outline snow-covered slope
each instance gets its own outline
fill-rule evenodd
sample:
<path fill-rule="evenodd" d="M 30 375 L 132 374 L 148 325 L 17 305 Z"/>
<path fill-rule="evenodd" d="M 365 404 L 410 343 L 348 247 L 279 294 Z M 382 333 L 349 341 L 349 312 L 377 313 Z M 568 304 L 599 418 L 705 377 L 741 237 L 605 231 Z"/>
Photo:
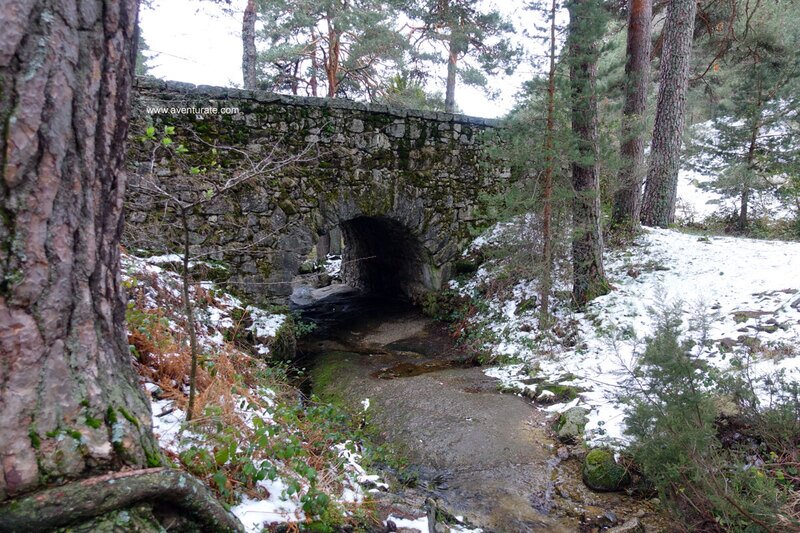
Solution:
<path fill-rule="evenodd" d="M 698 355 L 725 370 L 733 363 L 746 365 L 753 376 L 783 371 L 792 379 L 800 379 L 800 243 L 720 237 L 700 237 L 671 230 L 648 229 L 631 248 L 606 253 L 607 275 L 614 288 L 611 293 L 595 300 L 582 313 L 573 313 L 564 301 L 556 302 L 557 325 L 543 341 L 534 310 L 517 312 L 521 302 L 535 294 L 535 284 L 527 280 L 517 283 L 510 298 L 490 300 L 490 311 L 477 319 L 488 320 L 488 327 L 501 338 L 493 347 L 495 353 L 513 357 L 519 363 L 487 369 L 487 373 L 500 378 L 507 384 L 534 397 L 541 393 L 530 378 L 532 374 L 551 383 L 562 383 L 585 390 L 573 401 L 547 407 L 556 412 L 580 404 L 592 409 L 585 436 L 590 443 L 624 443 L 623 410 L 616 400 L 623 383 L 631 374 L 646 337 L 654 331 L 654 312 L 668 305 L 681 305 L 687 336 L 704 335 L 713 342 Z M 463 292 L 471 292 L 493 275 L 492 263 L 480 269 L 475 279 L 456 286 Z M 491 239 L 479 238 L 478 245 L 499 239 L 496 228 Z M 506 234 L 514 234 L 513 226 L 506 226 Z"/>
<path fill-rule="evenodd" d="M 303 507 L 311 486 L 308 470 L 298 467 L 304 458 L 299 451 L 292 458 L 282 452 L 276 456 L 274 450 L 288 450 L 286 443 L 307 446 L 302 430 L 294 425 L 292 416 L 281 418 L 287 407 L 281 404 L 280 393 L 270 386 L 286 387 L 283 383 L 258 377 L 270 374 L 268 364 L 261 358 L 269 354 L 271 342 L 288 317 L 245 304 L 207 281 L 189 291 L 196 310 L 198 343 L 204 363 L 198 371 L 198 417 L 191 425 L 186 423 L 186 401 L 188 393 L 189 353 L 181 295 L 181 277 L 164 267 L 165 263 L 177 263 L 177 256 L 162 256 L 145 259 L 123 255 L 123 284 L 131 298 L 128 311 L 129 337 L 143 386 L 150 395 L 154 432 L 165 455 L 185 467 L 185 457 L 213 457 L 216 464 L 210 471 L 192 472 L 203 477 L 214 488 L 249 465 L 270 474 L 249 484 L 239 480 L 230 499 L 234 503 L 231 510 L 242 522 L 249 533 L 261 532 L 265 525 L 276 523 L 303 523 L 307 517 Z M 327 479 L 323 488 L 343 510 L 363 502 L 367 488 L 382 486 L 377 476 L 365 473 L 356 443 L 347 441 L 331 444 L 326 458 L 314 457 L 314 464 L 325 468 L 317 477 Z M 235 449 L 228 458 L 220 457 L 219 451 L 232 442 Z M 249 336 L 251 347 L 233 340 Z M 221 479 L 213 477 L 214 469 L 225 474 Z M 290 409 L 297 404 L 296 397 L 292 397 Z M 263 445 L 253 446 L 260 438 Z"/>

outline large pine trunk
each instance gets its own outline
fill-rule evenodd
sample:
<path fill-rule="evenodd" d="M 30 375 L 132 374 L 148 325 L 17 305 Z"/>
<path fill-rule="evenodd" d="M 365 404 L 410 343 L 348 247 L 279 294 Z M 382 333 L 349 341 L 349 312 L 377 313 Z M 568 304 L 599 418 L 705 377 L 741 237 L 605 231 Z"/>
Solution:
<path fill-rule="evenodd" d="M 686 101 L 696 8 L 696 0 L 672 0 L 668 5 L 666 22 L 663 31 L 663 49 L 660 66 L 660 81 L 653 137 L 651 145 L 650 162 L 644 192 L 641 220 L 645 225 L 665 227 L 674 221 L 678 176 L 685 116 Z"/>
<path fill-rule="evenodd" d="M 572 128 L 576 149 L 572 165 L 572 182 L 574 191 L 572 252 L 573 260 L 573 297 L 577 306 L 581 307 L 594 298 L 608 292 L 609 286 L 605 277 L 602 256 L 603 243 L 601 230 L 598 162 L 599 155 L 598 138 L 598 118 L 596 92 L 597 61 L 599 56 L 598 44 L 602 35 L 604 26 L 597 17 L 603 17 L 593 0 L 572 0 L 568 5 L 570 17 L 568 33 L 571 95 L 572 101 Z"/>
<path fill-rule="evenodd" d="M 614 226 L 630 230 L 638 228 L 641 209 L 642 184 L 645 172 L 644 157 L 647 99 L 650 71 L 652 0 L 629 0 L 628 11 L 627 59 L 625 69 L 625 100 L 623 110 L 621 133 L 621 167 L 619 175 L 619 187 L 615 193 L 612 222 Z"/>
<path fill-rule="evenodd" d="M 242 43 L 243 47 L 242 66 L 244 89 L 256 89 L 257 85 L 257 51 L 255 43 L 255 28 L 257 16 L 256 5 L 255 0 L 248 0 L 243 16 L 242 31 Z"/>
<path fill-rule="evenodd" d="M 3 0 L 0 16 L 0 119 L 3 125 L 0 135 L 0 281 L 0 501 L 59 481 L 86 477 L 101 472 L 158 463 L 160 457 L 151 430 L 150 409 L 131 364 L 124 327 L 125 300 L 120 281 L 120 238 L 125 177 L 121 170 L 128 124 L 127 109 L 135 58 L 137 0 Z"/>

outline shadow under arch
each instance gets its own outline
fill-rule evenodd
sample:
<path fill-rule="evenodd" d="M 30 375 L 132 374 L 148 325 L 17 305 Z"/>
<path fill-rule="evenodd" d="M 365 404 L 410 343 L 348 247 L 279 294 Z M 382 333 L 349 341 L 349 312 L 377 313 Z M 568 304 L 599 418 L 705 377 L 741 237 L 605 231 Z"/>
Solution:
<path fill-rule="evenodd" d="M 340 226 L 344 239 L 344 252 L 342 258 L 342 278 L 345 283 L 367 293 L 391 296 L 403 296 L 415 302 L 419 300 L 426 292 L 437 288 L 436 276 L 430 267 L 432 261 L 429 253 L 414 234 L 401 223 L 388 217 L 378 216 L 360 216 L 340 222 Z"/>

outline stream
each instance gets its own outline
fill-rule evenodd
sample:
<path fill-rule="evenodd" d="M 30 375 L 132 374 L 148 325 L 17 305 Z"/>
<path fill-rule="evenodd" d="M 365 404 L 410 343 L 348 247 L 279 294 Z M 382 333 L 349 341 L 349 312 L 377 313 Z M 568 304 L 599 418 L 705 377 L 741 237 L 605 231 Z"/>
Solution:
<path fill-rule="evenodd" d="M 548 532 L 603 531 L 635 518 L 649 527 L 632 531 L 661 531 L 664 521 L 650 502 L 615 493 L 594 493 L 582 484 L 580 474 L 583 447 L 562 446 L 548 431 L 553 417 L 524 398 L 497 392 L 497 380 L 486 376 L 448 334 L 446 326 L 423 316 L 419 310 L 403 302 L 362 295 L 335 285 L 320 291 L 321 298 L 298 308 L 305 320 L 316 323 L 315 331 L 299 343 L 300 363 L 310 371 L 312 392 L 361 412 L 368 398 L 367 421 L 379 432 L 380 438 L 402 454 L 419 480 L 413 488 L 395 490 L 378 498 L 379 514 L 412 517 L 422 516 L 425 499 L 432 498 L 440 509 L 488 532 Z"/>

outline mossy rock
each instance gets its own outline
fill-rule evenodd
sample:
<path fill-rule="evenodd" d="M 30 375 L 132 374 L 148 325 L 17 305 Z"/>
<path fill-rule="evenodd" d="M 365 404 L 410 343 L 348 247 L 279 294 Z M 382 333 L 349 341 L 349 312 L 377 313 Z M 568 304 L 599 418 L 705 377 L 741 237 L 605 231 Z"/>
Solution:
<path fill-rule="evenodd" d="M 631 481 L 630 476 L 627 470 L 616 462 L 612 451 L 605 448 L 597 448 L 590 451 L 585 457 L 582 472 L 583 482 L 592 490 L 603 492 L 607 492 L 620 491 L 629 485 Z"/>
<path fill-rule="evenodd" d="M 575 443 L 583 437 L 585 427 L 588 421 L 588 410 L 582 407 L 575 406 L 560 415 L 556 423 L 555 428 L 556 433 L 559 440 L 565 443 Z"/>
<path fill-rule="evenodd" d="M 299 268 L 299 274 L 303 275 L 312 273 L 318 270 L 317 266 L 314 262 L 310 261 L 306 261 L 301 264 Z"/>
<path fill-rule="evenodd" d="M 568 402 L 577 398 L 582 389 L 568 385 L 551 383 L 540 381 L 536 390 L 532 395 L 530 399 L 542 404 L 549 405 Z"/>

